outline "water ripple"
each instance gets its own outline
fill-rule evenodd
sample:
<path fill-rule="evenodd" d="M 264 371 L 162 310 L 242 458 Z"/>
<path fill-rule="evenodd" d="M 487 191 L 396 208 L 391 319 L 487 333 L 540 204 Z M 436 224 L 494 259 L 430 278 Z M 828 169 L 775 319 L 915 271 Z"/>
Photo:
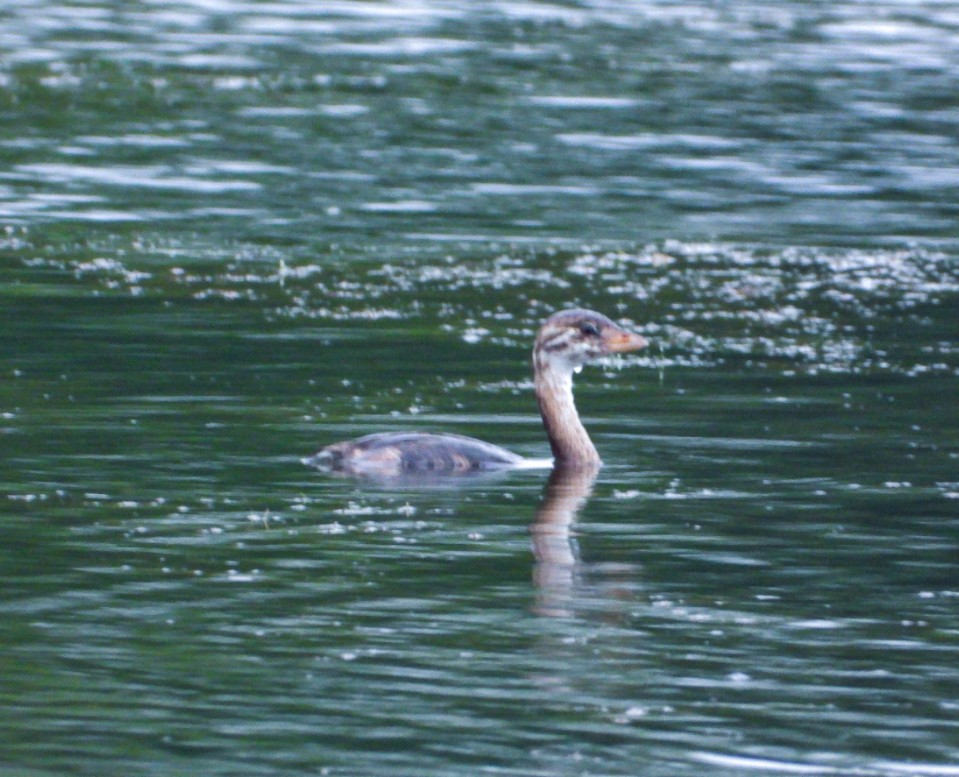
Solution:
<path fill-rule="evenodd" d="M 199 270 L 168 264 L 163 272 L 141 271 L 118 260 L 97 258 L 65 260 L 33 259 L 28 264 L 62 267 L 93 286 L 178 298 L 258 301 L 269 318 L 350 321 L 428 319 L 470 341 L 526 346 L 541 318 L 564 303 L 608 309 L 612 297 L 620 314 L 641 327 L 655 341 L 655 350 L 638 358 L 645 363 L 777 365 L 781 371 L 853 373 L 888 372 L 911 375 L 933 372 L 953 374 L 959 369 L 956 350 L 947 339 L 915 351 L 897 336 L 877 340 L 876 329 L 896 320 L 901 331 L 924 330 L 928 318 L 959 295 L 959 274 L 948 256 L 925 250 L 877 251 L 794 249 L 773 252 L 720 244 L 668 242 L 636 249 L 529 252 L 519 251 L 461 261 L 450 257 L 412 262 L 371 262 L 341 270 L 338 262 L 304 262 L 252 247 L 243 262 Z M 368 209 L 429 213 L 435 205 L 418 200 L 368 204 Z M 487 304 L 448 301 L 450 293 L 482 291 Z M 160 175 L 142 185 L 194 186 Z M 212 191 L 244 182 L 208 182 Z M 102 171 L 108 181 L 118 172 Z"/>

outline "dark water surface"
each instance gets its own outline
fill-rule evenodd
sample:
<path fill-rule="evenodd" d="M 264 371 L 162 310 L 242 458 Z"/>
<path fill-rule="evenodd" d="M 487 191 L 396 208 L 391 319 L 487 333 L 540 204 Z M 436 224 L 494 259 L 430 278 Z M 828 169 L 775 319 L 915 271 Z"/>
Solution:
<path fill-rule="evenodd" d="M 330 2 L 13 2 L 0 4 L 0 770 L 9 775 L 870 775 L 959 776 L 959 6 L 946 2 Z M 607 465 L 593 482 L 532 469 L 462 482 L 358 482 L 316 473 L 300 461 L 326 442 L 381 429 L 441 429 L 480 436 L 533 458 L 549 454 L 533 401 L 527 354 L 539 320 L 566 305 L 590 306 L 644 332 L 653 346 L 638 356 L 583 371 L 576 398 Z"/>

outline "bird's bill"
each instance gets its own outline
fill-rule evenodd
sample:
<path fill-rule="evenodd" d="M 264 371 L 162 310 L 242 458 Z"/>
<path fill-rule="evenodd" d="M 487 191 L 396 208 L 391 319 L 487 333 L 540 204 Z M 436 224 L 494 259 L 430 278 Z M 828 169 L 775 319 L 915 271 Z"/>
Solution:
<path fill-rule="evenodd" d="M 642 349 L 648 345 L 648 341 L 640 335 L 619 329 L 605 330 L 603 336 L 604 345 L 611 353 L 623 353 Z"/>

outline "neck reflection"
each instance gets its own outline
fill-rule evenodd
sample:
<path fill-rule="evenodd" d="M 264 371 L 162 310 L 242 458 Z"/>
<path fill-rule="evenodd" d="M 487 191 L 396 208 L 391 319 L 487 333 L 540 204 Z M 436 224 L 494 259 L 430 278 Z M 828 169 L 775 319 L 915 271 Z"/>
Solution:
<path fill-rule="evenodd" d="M 578 561 L 577 551 L 571 528 L 580 510 L 590 495 L 599 470 L 598 466 L 579 468 L 565 468 L 558 465 L 551 474 L 530 530 L 534 556 L 533 579 L 536 590 L 535 612 L 551 616 L 566 616 L 572 614 L 570 602 Z"/>

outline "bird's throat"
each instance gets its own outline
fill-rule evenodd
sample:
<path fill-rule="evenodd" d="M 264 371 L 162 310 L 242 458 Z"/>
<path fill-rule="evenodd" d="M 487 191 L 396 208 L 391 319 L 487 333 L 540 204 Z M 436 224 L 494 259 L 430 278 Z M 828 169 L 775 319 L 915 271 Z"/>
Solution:
<path fill-rule="evenodd" d="M 558 369 L 548 363 L 536 361 L 534 378 L 536 395 L 544 425 L 557 466 L 572 467 L 596 466 L 600 464 L 600 457 L 580 419 L 575 406 L 572 389 L 572 374 L 567 370 Z"/>

